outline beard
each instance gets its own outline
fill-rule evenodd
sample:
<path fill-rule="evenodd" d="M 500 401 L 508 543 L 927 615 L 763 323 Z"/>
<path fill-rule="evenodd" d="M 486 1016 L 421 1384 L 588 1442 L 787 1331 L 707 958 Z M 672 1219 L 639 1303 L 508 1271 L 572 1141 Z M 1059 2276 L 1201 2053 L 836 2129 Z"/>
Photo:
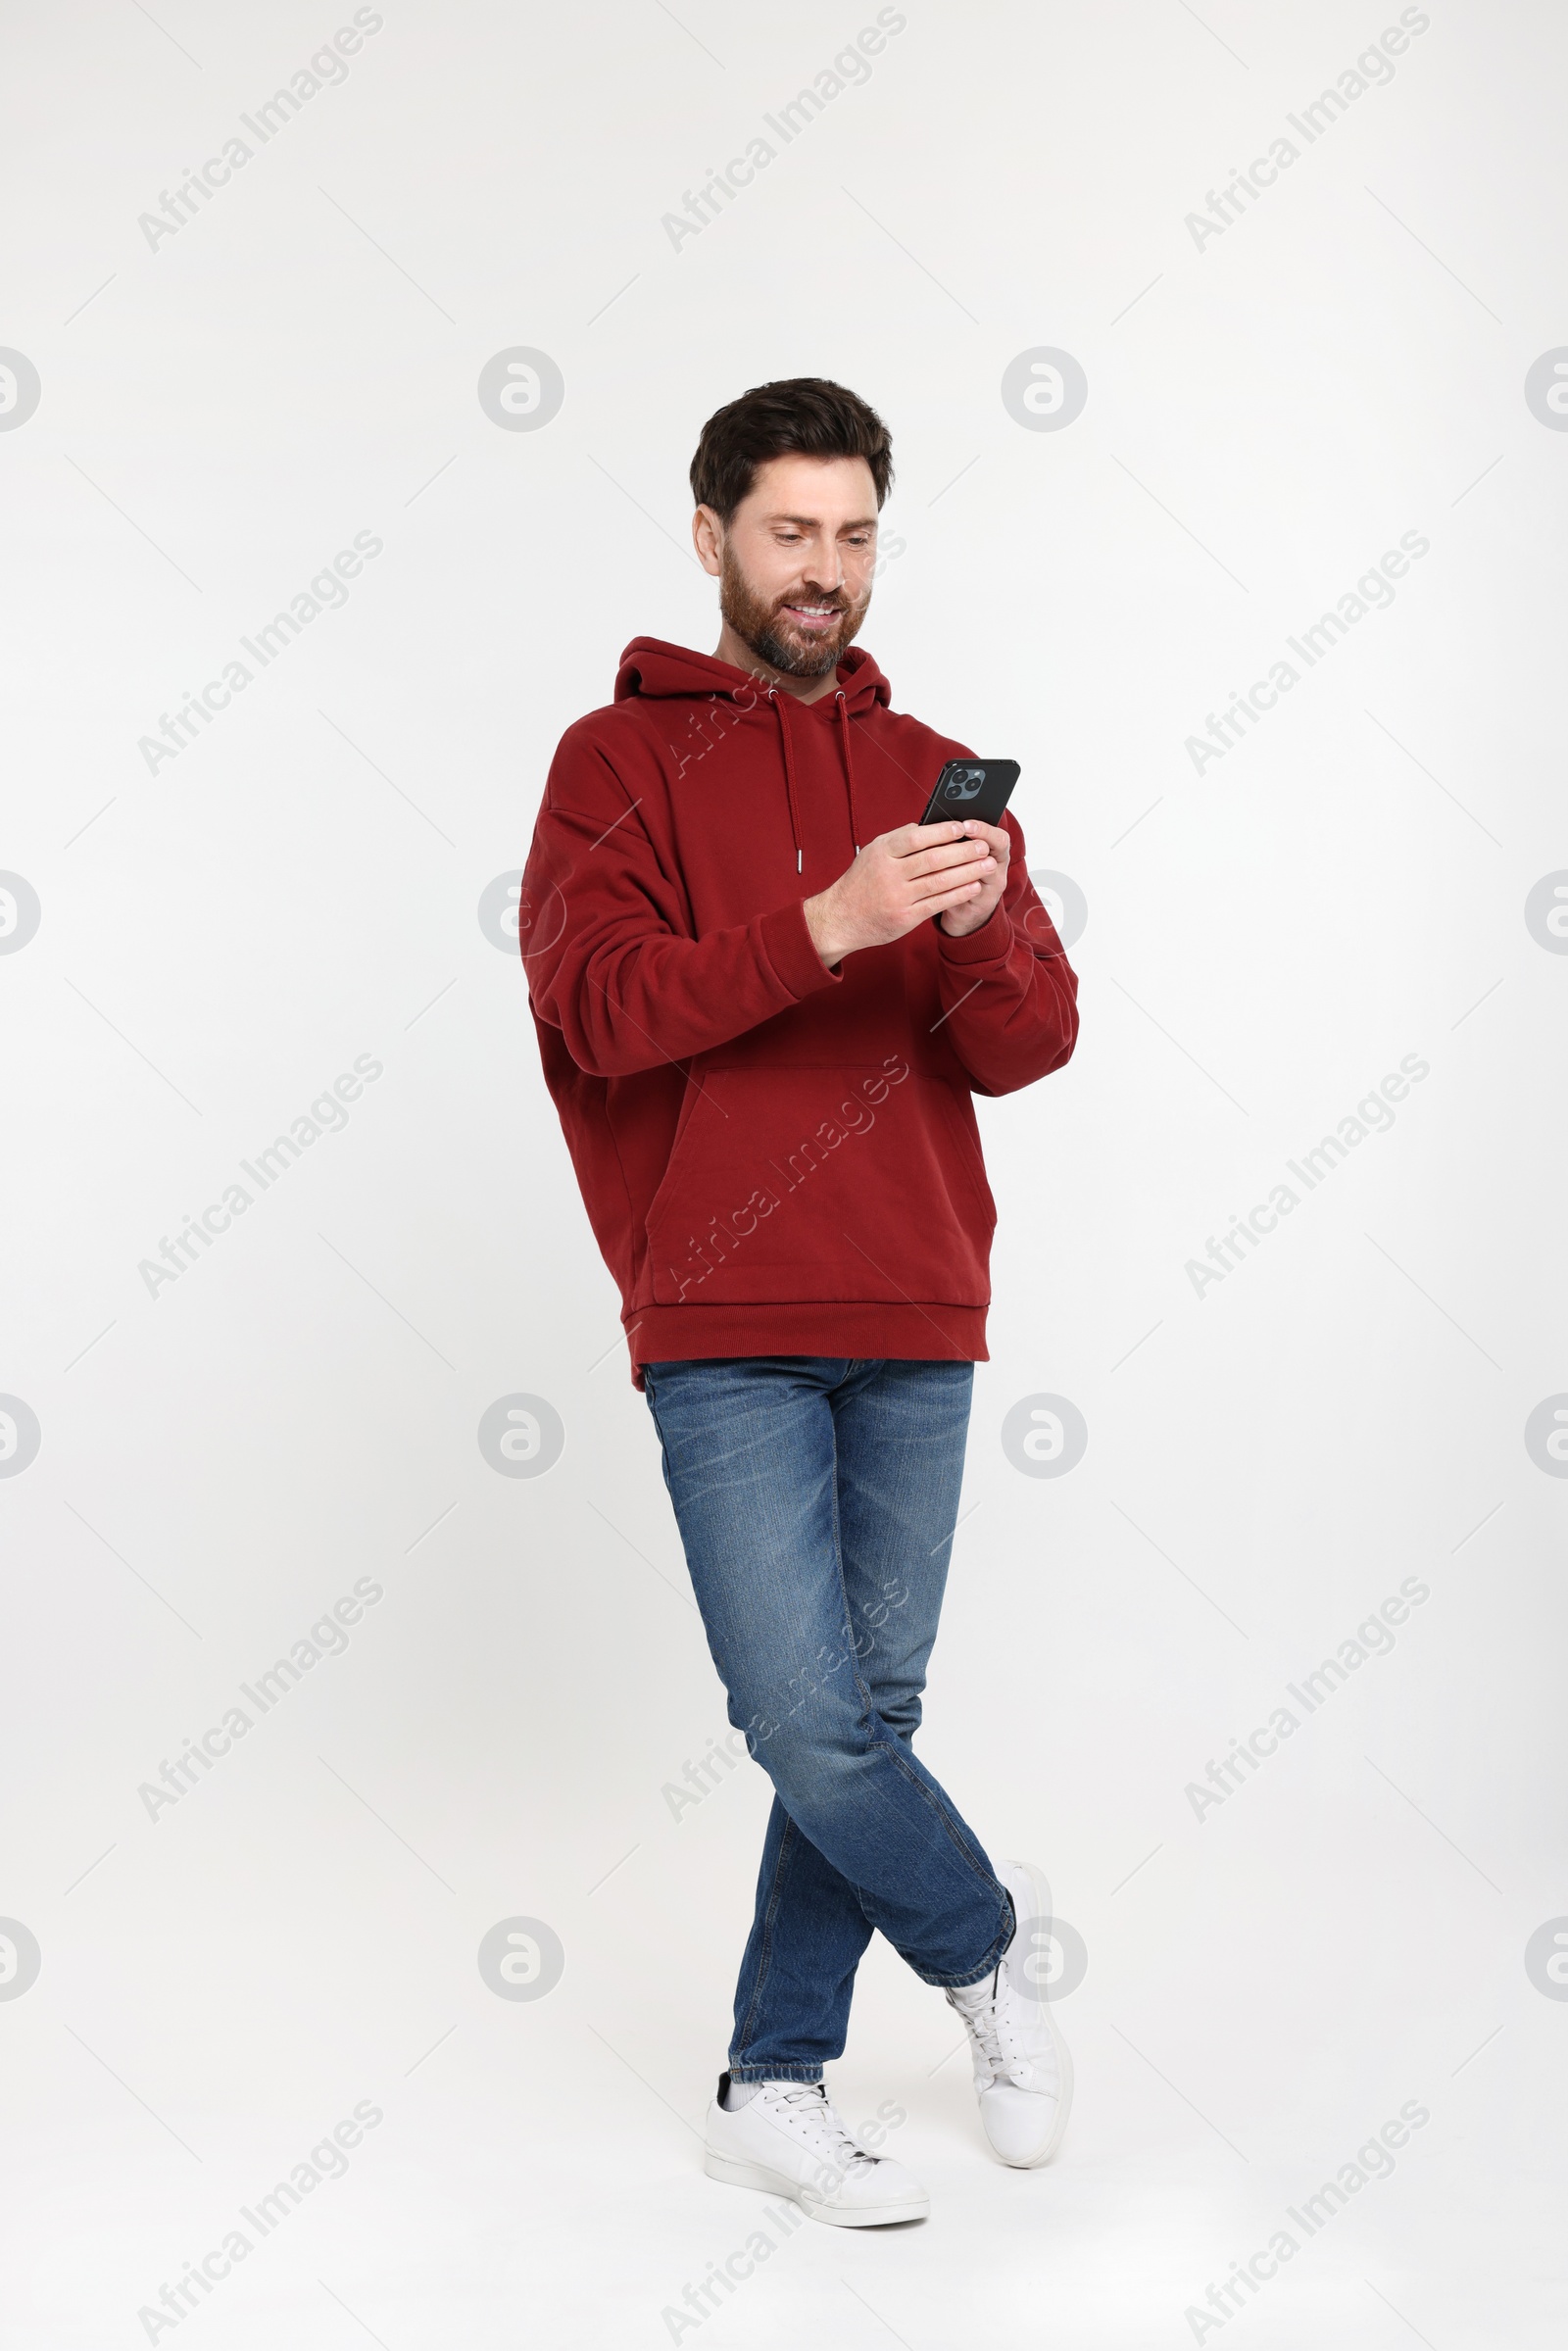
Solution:
<path fill-rule="evenodd" d="M 855 607 L 843 592 L 793 591 L 790 597 L 769 601 L 755 593 L 727 544 L 721 557 L 720 607 L 723 618 L 758 659 L 782 674 L 813 679 L 832 672 L 859 630 L 869 598 Z M 790 619 L 786 603 L 808 601 L 841 613 L 839 624 L 825 634 L 807 635 Z"/>

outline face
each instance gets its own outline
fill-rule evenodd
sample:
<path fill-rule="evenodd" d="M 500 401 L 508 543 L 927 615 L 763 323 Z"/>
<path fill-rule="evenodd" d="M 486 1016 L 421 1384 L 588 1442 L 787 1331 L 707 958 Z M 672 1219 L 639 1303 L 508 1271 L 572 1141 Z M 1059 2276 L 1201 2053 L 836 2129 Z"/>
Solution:
<path fill-rule="evenodd" d="M 859 458 L 815 459 L 789 454 L 760 465 L 751 490 L 725 526 L 709 508 L 699 508 L 694 536 L 703 566 L 720 580 L 721 612 L 729 627 L 759 659 L 783 674 L 810 678 L 829 675 L 858 632 L 869 602 L 876 552 L 877 503 L 870 467 Z"/>

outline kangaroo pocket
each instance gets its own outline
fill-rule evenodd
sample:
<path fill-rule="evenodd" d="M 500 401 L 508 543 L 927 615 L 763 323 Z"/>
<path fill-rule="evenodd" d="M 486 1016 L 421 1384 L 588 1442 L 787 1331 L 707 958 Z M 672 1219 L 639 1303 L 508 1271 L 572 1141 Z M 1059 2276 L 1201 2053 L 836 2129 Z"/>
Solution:
<path fill-rule="evenodd" d="M 988 1261 L 995 1212 L 971 1130 L 973 1112 L 949 1082 L 918 1075 L 899 1059 L 865 1067 L 701 1066 L 689 1080 L 691 1090 L 666 1172 L 649 1208 L 643 1296 L 658 1303 L 939 1302 L 976 1307 L 989 1303 Z"/>

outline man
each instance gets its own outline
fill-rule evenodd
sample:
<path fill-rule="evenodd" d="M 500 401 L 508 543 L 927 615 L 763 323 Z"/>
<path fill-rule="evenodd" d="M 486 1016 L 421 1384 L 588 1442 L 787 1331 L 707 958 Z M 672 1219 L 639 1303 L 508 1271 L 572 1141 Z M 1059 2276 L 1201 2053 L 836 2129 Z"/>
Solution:
<path fill-rule="evenodd" d="M 1051 1895 L 1038 1870 L 989 1857 L 912 1747 L 956 1515 L 974 1361 L 983 1360 L 994 1214 L 970 1096 L 1010 1092 L 1064 1064 L 1076 1041 L 1076 981 L 1025 868 L 1016 821 L 917 823 L 945 760 L 973 754 L 890 709 L 890 686 L 856 640 L 871 595 L 879 513 L 892 478 L 890 434 L 866 404 L 835 383 L 804 378 L 756 388 L 709 419 L 691 468 L 697 556 L 718 583 L 722 627 L 713 658 L 639 638 L 624 653 L 612 703 L 567 730 L 552 768 L 524 880 L 519 930 L 542 1058 L 599 1246 L 620 1287 L 634 1381 L 650 1401 L 690 1572 L 730 1716 L 775 1788 L 725 2073 L 708 2118 L 708 2173 L 796 2198 L 815 2220 L 856 2227 L 923 2217 L 927 2195 L 902 2165 L 850 2138 L 826 2097 L 822 2065 L 843 2052 L 855 1970 L 874 1927 L 964 2018 L 987 2137 L 1005 2163 L 1043 2163 L 1060 2142 L 1071 2068 L 1034 1976 Z"/>

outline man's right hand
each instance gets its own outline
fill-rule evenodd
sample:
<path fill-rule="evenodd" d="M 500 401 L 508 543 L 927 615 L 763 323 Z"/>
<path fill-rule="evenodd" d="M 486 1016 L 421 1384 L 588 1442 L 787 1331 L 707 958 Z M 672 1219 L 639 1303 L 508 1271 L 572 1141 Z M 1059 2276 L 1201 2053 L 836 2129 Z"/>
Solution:
<path fill-rule="evenodd" d="M 824 964 L 831 967 L 855 951 L 895 941 L 936 915 L 973 902 L 996 865 L 985 840 L 966 836 L 961 822 L 945 821 L 926 825 L 908 824 L 880 836 L 861 850 L 851 866 L 825 891 L 804 902 L 804 913 L 813 942 Z"/>

